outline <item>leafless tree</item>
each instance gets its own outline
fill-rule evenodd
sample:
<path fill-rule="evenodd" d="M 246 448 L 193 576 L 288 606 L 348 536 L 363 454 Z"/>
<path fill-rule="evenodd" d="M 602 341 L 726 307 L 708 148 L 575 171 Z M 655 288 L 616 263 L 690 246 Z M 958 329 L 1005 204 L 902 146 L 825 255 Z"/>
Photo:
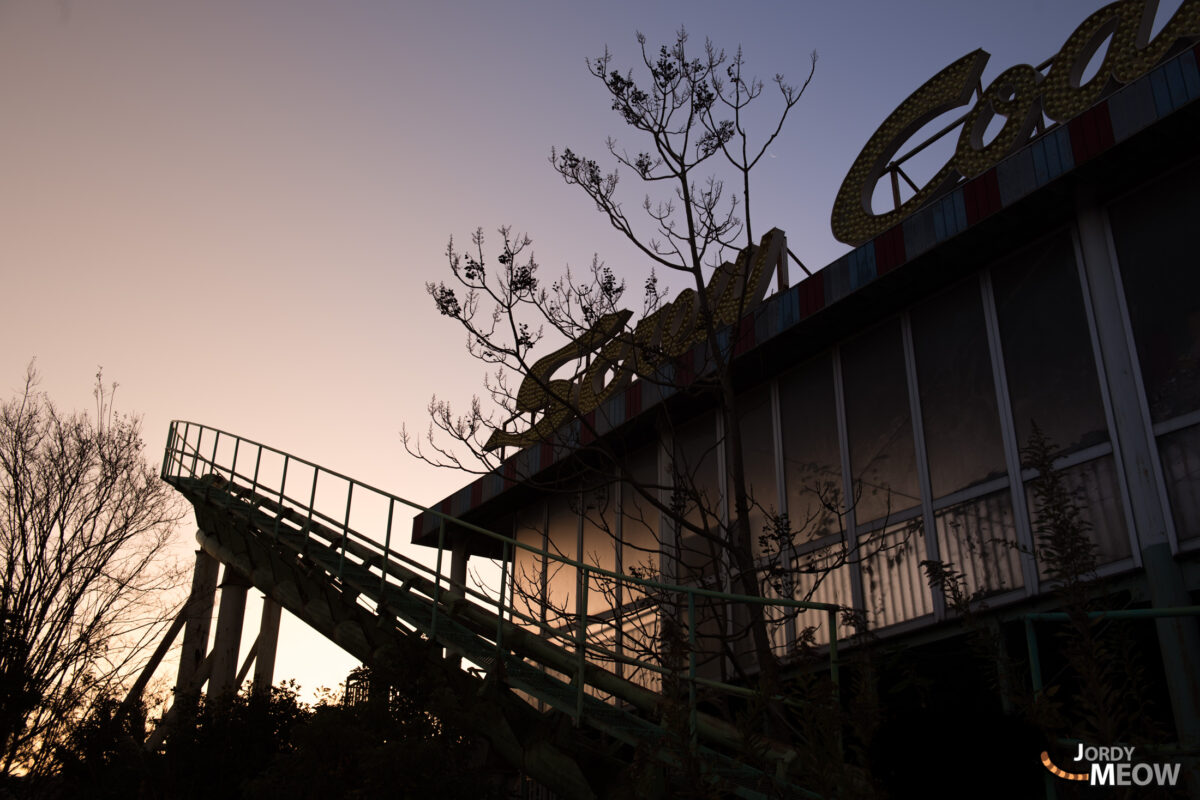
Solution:
<path fill-rule="evenodd" d="M 0 743 L 3 747 L 2 773 L 43 773 L 52 768 L 54 749 L 97 697 L 113 697 L 168 621 L 181 577 L 167 551 L 174 528 L 182 515 L 181 506 L 144 459 L 139 418 L 115 411 L 112 400 L 117 384 L 106 387 L 96 373 L 96 415 L 62 412 L 38 386 L 38 376 L 31 363 L 22 390 L 0 407 L 0 636 Z"/>
<path fill-rule="evenodd" d="M 507 455 L 532 443 L 550 443 L 574 451 L 575 475 L 557 474 L 545 490 L 570 493 L 592 527 L 614 536 L 611 494 L 628 490 L 640 508 L 636 515 L 621 511 L 627 527 L 635 515 L 662 517 L 671 530 L 653 530 L 650 543 L 620 567 L 628 574 L 691 583 L 750 596 L 808 597 L 821 575 L 799 587 L 792 557 L 794 544 L 819 529 L 830 537 L 843 530 L 844 498 L 819 486 L 817 508 L 787 518 L 755 497 L 746 480 L 741 415 L 732 362 L 737 343 L 736 326 L 770 276 L 751 287 L 748 265 L 770 249 L 750 238 L 749 207 L 750 178 L 812 78 L 816 54 L 799 88 L 776 76 L 780 105 L 763 141 L 752 144 L 747 107 L 763 94 L 763 82 L 746 76 L 741 50 L 733 59 L 707 41 L 699 58 L 689 54 L 687 33 L 680 31 L 673 42 L 654 51 L 639 34 L 644 78 L 616 69 L 609 51 L 588 63 L 589 73 L 603 85 L 618 116 L 641 138 L 633 151 L 608 138 L 611 171 L 570 148 L 552 149 L 549 162 L 569 186 L 577 186 L 654 270 L 642 286 L 641 316 L 624 309 L 626 283 L 597 258 L 586 273 L 543 283 L 528 236 L 501 227 L 499 253 L 489 258 L 482 229 L 475 232 L 467 249 L 451 240 L 446 251 L 451 280 L 426 285 L 439 312 L 463 326 L 470 354 L 490 367 L 485 385 L 491 404 L 475 399 L 467 413 L 455 414 L 445 400 L 431 400 L 429 429 L 422 437 L 404 429 L 402 438 L 410 454 L 436 465 L 481 473 L 497 468 Z M 601 435 L 589 413 L 634 381 L 702 397 L 697 406 L 714 410 L 722 434 L 688 451 L 678 443 L 685 420 L 661 406 L 657 416 L 655 446 L 667 454 L 667 476 L 633 476 L 626 467 L 625 452 Z M 734 608 L 698 609 L 694 626 L 708 631 L 723 672 L 758 684 L 769 697 L 778 693 L 779 671 L 771 621 L 758 605 Z M 635 221 L 627 213 L 618 190 L 622 173 L 631 174 L 661 197 L 640 202 L 644 218 Z M 866 555 L 843 548 L 800 568 L 823 574 Z M 561 622 L 576 613 L 567 597 L 527 597 Z M 685 378 L 672 368 L 676 357 L 698 344 L 706 362 Z M 654 648 L 661 631 L 636 629 L 657 622 L 644 615 L 628 623 L 644 647 Z M 658 273 L 682 277 L 688 287 L 673 301 L 659 284 Z M 618 585 L 599 587 L 615 610 L 629 605 Z M 517 574 L 517 589 L 547 585 L 547 575 Z M 727 194 L 721 175 L 734 174 L 742 195 Z M 563 343 L 557 352 L 545 356 L 545 341 Z"/>

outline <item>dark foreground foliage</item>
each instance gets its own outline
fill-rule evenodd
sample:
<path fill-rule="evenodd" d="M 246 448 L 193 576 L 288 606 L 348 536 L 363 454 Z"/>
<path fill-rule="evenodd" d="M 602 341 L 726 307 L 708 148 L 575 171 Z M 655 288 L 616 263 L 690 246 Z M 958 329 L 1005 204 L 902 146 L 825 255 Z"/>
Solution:
<path fill-rule="evenodd" d="M 263 697 L 244 692 L 223 700 L 195 699 L 195 717 L 172 720 L 167 742 L 160 752 L 148 752 L 137 740 L 141 722 L 117 715 L 114 703 L 78 728 L 70 746 L 60 753 L 61 772 L 54 778 L 10 787 L 15 795 L 43 798 L 89 797 L 102 798 L 288 798 L 295 800 L 310 798 L 486 798 L 494 792 L 471 740 L 452 732 L 407 697 L 393 693 L 391 702 L 344 706 L 327 695 L 313 705 L 300 701 L 295 684 L 282 684 Z"/>

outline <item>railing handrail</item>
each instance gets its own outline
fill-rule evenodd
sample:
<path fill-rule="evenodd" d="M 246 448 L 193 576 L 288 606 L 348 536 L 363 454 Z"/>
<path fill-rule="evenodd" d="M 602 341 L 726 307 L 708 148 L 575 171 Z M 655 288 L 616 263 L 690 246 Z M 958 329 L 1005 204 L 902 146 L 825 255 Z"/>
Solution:
<path fill-rule="evenodd" d="M 173 420 L 168 438 L 168 454 L 175 438 L 174 433 L 178 425 L 194 426 L 199 432 L 208 431 L 275 454 L 312 468 L 315 474 L 319 472 L 332 476 L 423 513 L 428 513 L 445 522 L 483 535 L 496 541 L 546 558 L 559 564 L 623 582 L 668 593 L 692 594 L 696 596 L 735 602 L 794 608 L 802 610 L 842 612 L 845 607 L 834 604 L 728 593 L 696 587 L 650 580 L 602 568 L 596 565 L 571 559 L 544 548 L 539 548 L 460 519 L 444 512 L 414 502 L 277 448 L 210 426 L 185 420 Z M 316 514 L 331 524 L 343 528 L 348 534 L 388 555 L 395 554 L 408 563 L 420 565 L 398 552 L 383 546 L 373 539 L 313 509 Z M 214 460 L 197 451 L 192 457 L 221 468 L 233 475 L 234 467 L 221 467 Z M 165 453 L 162 475 L 166 479 L 168 460 Z M 289 498 L 294 503 L 308 509 L 301 501 Z"/>
<path fill-rule="evenodd" d="M 190 478 L 198 485 L 174 484 L 194 494 L 193 503 L 246 502 L 253 513 L 273 517 L 275 534 L 261 528 L 278 546 L 309 554 L 327 577 L 344 583 L 352 592 L 353 602 L 376 614 L 386 613 L 449 649 L 460 633 L 472 634 L 474 659 L 481 644 L 490 652 L 493 647 L 500 664 L 513 655 L 568 687 L 575 700 L 569 708 L 558 691 L 515 680 L 515 684 L 568 713 L 578 722 L 593 717 L 587 703 L 605 702 L 589 697 L 588 689 L 619 699 L 644 712 L 656 713 L 662 696 L 632 675 L 609 671 L 604 663 L 623 664 L 661 676 L 675 675 L 687 681 L 689 730 L 694 743 L 698 735 L 743 750 L 746 742 L 736 726 L 698 710 L 698 686 L 741 696 L 755 696 L 753 689 L 699 676 L 697 596 L 729 602 L 823 612 L 829 631 L 828 654 L 833 702 L 839 702 L 838 619 L 841 605 L 735 594 L 638 578 L 564 557 L 426 507 L 277 448 L 200 423 L 174 419 L 170 426 L 161 474 L 164 480 Z M 631 655 L 621 647 L 622 614 L 613 613 L 613 624 L 587 612 L 591 574 L 645 588 L 645 595 L 668 593 L 686 601 L 688 647 L 682 663 L 664 663 L 655 648 Z M 574 624 L 557 631 L 516 607 L 516 547 L 577 571 Z M 481 584 L 484 593 L 442 573 L 445 535 L 450 524 L 478 533 L 502 545 L 499 592 Z M 437 564 L 434 569 L 391 548 L 396 503 L 439 518 Z M 383 544 L 351 527 L 353 502 L 368 492 L 387 502 L 387 528 Z M 340 520 L 316 509 L 320 478 L 323 474 L 345 483 L 346 512 Z M 298 500 L 287 494 L 291 462 L 311 469 L 308 500 Z M 758 742 L 755 751 L 783 765 L 796 757 L 792 744 Z M 400 596 L 389 594 L 389 587 L 423 595 L 422 611 L 392 605 Z M 262 476 L 263 452 L 283 458 L 278 470 L 272 463 Z M 238 471 L 242 453 L 253 462 L 253 476 Z M 451 591 L 473 601 L 459 606 L 446 594 Z M 611 650 L 604 632 L 612 627 L 617 637 Z M 280 522 L 301 541 L 280 536 Z M 310 541 L 331 558 L 318 558 L 309 548 Z M 572 612 L 564 606 L 554 617 L 572 618 Z M 781 695 L 770 699 L 793 705 L 795 700 Z M 506 586 L 510 557 L 514 582 Z M 480 626 L 495 628 L 494 635 L 481 633 Z M 363 585 L 364 578 L 379 582 L 377 587 Z M 439 616 L 448 627 L 439 636 Z M 574 676 L 567 685 L 559 676 L 564 673 Z M 592 633 L 594 623 L 602 628 L 599 636 Z M 250 521 L 248 531 L 262 524 Z"/>

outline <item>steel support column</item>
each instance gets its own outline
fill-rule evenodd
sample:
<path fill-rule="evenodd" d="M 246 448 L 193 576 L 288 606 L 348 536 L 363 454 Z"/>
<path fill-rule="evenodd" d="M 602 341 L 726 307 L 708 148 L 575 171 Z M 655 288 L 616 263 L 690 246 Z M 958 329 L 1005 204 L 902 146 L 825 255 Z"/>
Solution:
<path fill-rule="evenodd" d="M 227 564 L 223 571 L 220 605 L 212 656 L 212 668 L 209 683 L 209 697 L 215 697 L 236 690 L 235 681 L 239 664 L 238 660 L 246 600 L 249 582 Z"/>
<path fill-rule="evenodd" d="M 198 691 L 205 677 L 196 675 L 208 654 L 208 643 L 218 575 L 219 561 L 202 550 L 197 550 L 191 591 L 187 605 L 183 644 L 175 691 L 184 694 L 190 694 Z"/>
<path fill-rule="evenodd" d="M 254 669 L 253 687 L 254 693 L 269 694 L 273 681 L 273 675 L 282 607 L 268 596 L 264 596 Z"/>

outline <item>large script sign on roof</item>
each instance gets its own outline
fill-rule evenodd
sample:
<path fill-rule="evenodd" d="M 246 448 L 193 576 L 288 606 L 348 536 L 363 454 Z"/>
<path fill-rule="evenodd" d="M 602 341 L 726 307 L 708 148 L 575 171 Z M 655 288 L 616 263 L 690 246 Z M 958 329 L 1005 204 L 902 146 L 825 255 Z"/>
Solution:
<path fill-rule="evenodd" d="M 524 447 L 549 440 L 552 434 L 572 417 L 586 415 L 628 385 L 635 375 L 654 380 L 657 369 L 664 363 L 681 356 L 706 338 L 708 329 L 702 315 L 700 300 L 695 290 L 685 288 L 674 300 L 642 319 L 629 331 L 626 326 L 633 312 L 624 310 L 602 316 L 590 329 L 560 349 L 541 358 L 530 367 L 518 390 L 515 406 L 516 414 L 528 414 L 534 419 L 527 429 L 517 432 L 495 429 L 485 446 L 489 451 L 504 446 Z M 731 326 L 763 300 L 776 267 L 787 247 L 784 232 L 773 228 L 762 238 L 760 246 L 743 249 L 734 263 L 726 262 L 715 269 L 704 289 L 714 329 Z M 552 378 L 559 369 L 582 362 L 587 365 L 582 372 L 574 372 L 567 378 Z"/>
<path fill-rule="evenodd" d="M 1200 0 L 1185 0 L 1152 41 L 1150 37 L 1158 0 L 1120 0 L 1098 10 L 1079 25 L 1050 62 L 1045 76 L 1029 64 L 1014 66 L 997 75 L 964 118 L 953 157 L 906 201 L 887 213 L 874 214 L 870 203 L 877 183 L 901 147 L 927 123 L 946 112 L 969 103 L 990 55 L 977 49 L 946 67 L 908 97 L 868 140 L 842 184 L 834 205 L 831 224 L 836 239 L 858 246 L 894 226 L 959 181 L 980 175 L 1029 140 L 1043 114 L 1054 122 L 1064 122 L 1082 113 L 1120 85 L 1128 84 L 1150 70 L 1181 42 L 1200 36 Z M 1086 69 L 1107 39 L 1108 45 L 1097 73 L 1086 82 L 1081 82 Z M 984 144 L 985 131 L 997 115 L 1005 122 L 990 142 Z"/>

